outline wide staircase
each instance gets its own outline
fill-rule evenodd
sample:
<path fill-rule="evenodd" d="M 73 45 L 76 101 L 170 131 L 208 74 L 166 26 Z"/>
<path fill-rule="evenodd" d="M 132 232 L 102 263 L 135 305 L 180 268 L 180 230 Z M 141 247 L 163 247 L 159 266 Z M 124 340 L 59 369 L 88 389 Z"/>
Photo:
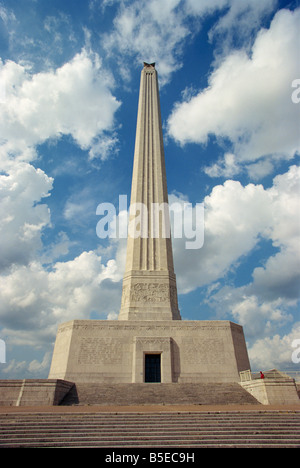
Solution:
<path fill-rule="evenodd" d="M 200 412 L 114 413 L 92 411 L 88 412 L 67 412 L 65 407 L 65 412 L 41 412 L 37 413 L 11 412 L 0 414 L 0 448 L 111 448 L 116 453 L 122 453 L 126 449 L 134 448 L 159 449 L 209 448 L 300 448 L 300 411 L 281 411 L 261 410 Z"/>
<path fill-rule="evenodd" d="M 258 404 L 257 400 L 237 383 L 233 382 L 231 383 L 165 383 L 117 384 L 81 383 L 75 385 L 66 396 L 61 403 L 61 405 L 117 405 L 121 406 L 151 404 L 169 405 L 188 404 L 198 405 L 241 404 Z"/>

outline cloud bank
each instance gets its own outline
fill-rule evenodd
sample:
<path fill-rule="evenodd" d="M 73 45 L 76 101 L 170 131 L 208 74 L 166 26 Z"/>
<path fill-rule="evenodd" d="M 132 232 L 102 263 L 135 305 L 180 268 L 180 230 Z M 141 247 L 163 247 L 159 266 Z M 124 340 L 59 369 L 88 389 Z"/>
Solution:
<path fill-rule="evenodd" d="M 36 158 L 36 145 L 40 144 L 49 139 L 57 139 L 64 135 L 71 135 L 76 143 L 83 149 L 88 149 L 93 157 L 101 153 L 101 146 L 99 140 L 104 137 L 106 131 L 113 131 L 114 125 L 114 116 L 120 104 L 111 92 L 113 81 L 111 75 L 102 67 L 100 56 L 83 49 L 71 61 L 66 63 L 62 67 L 47 72 L 32 74 L 28 68 L 12 61 L 0 62 L 0 81 L 5 87 L 5 99 L 1 106 L 0 121 L 0 138 L 2 154 L 20 158 L 29 161 Z"/>
<path fill-rule="evenodd" d="M 225 157 L 205 169 L 206 175 L 231 177 L 238 173 L 245 164 L 249 174 L 255 179 L 272 172 L 273 162 L 279 159 L 290 159 L 300 151 L 299 138 L 299 107 L 292 102 L 292 82 L 298 75 L 298 34 L 300 23 L 300 9 L 293 11 L 280 10 L 275 16 L 269 29 L 261 29 L 249 53 L 243 49 L 231 51 L 216 67 L 209 78 L 209 86 L 187 101 L 176 104 L 168 120 L 168 133 L 178 142 L 183 145 L 191 142 L 205 145 L 212 134 L 218 139 L 231 141 L 231 154 L 226 153 Z"/>

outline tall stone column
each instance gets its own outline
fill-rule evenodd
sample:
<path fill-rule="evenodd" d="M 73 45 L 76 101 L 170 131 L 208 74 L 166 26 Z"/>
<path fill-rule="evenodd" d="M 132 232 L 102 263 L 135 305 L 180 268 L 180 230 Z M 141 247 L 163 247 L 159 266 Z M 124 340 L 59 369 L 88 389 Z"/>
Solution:
<path fill-rule="evenodd" d="M 126 264 L 123 282 L 122 302 L 118 320 L 181 320 L 178 308 L 176 279 L 174 271 L 171 237 L 165 164 L 159 94 L 157 74 L 154 64 L 145 63 L 141 75 L 134 159 L 131 194 Z"/>

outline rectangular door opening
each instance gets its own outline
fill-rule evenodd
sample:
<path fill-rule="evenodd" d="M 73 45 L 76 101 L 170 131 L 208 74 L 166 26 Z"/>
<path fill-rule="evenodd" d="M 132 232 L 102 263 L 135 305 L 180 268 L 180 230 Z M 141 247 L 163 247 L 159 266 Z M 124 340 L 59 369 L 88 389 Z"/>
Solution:
<path fill-rule="evenodd" d="M 145 382 L 148 383 L 153 383 L 155 382 L 160 383 L 161 381 L 161 354 L 146 354 L 145 357 Z"/>

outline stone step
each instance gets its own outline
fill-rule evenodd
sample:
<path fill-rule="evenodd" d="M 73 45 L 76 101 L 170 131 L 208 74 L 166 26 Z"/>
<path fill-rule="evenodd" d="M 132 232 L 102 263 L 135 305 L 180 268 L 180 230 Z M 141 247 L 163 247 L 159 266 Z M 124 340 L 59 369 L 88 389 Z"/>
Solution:
<path fill-rule="evenodd" d="M 200 411 L 188 412 L 180 411 L 164 412 L 163 409 L 159 412 L 146 412 L 142 411 L 135 413 L 129 412 L 85 412 L 84 407 L 82 412 L 51 412 L 35 412 L 29 413 L 25 410 L 21 412 L 8 412 L 0 413 L 0 424 L 7 424 L 8 418 L 12 425 L 19 424 L 35 423 L 40 424 L 58 423 L 63 424 L 72 424 L 76 425 L 82 423 L 108 425 L 112 425 L 143 424 L 147 423 L 150 425 L 154 422 L 164 423 L 169 424 L 176 423 L 197 424 L 206 422 L 210 424 L 216 422 L 219 424 L 227 424 L 231 422 L 252 423 L 265 422 L 276 423 L 282 421 L 282 416 L 281 411 L 285 415 L 284 422 L 289 421 L 299 422 L 298 416 L 300 410 L 285 410 L 281 409 L 277 411 L 269 410 L 248 410 L 244 409 L 235 411 L 228 408 L 220 412 L 216 411 Z M 89 419 L 87 420 L 87 413 L 89 413 Z"/>
<path fill-rule="evenodd" d="M 212 437 L 210 438 L 222 437 L 227 438 L 231 436 L 238 438 L 244 438 L 248 436 L 259 438 L 276 439 L 281 439 L 291 437 L 299 441 L 300 439 L 300 434 L 296 435 L 292 428 L 288 429 L 268 430 L 267 436 L 264 429 L 246 429 L 240 430 L 236 429 L 230 430 L 221 430 L 217 428 L 204 429 L 200 430 L 184 430 L 184 435 L 182 428 L 178 427 L 177 429 L 172 431 L 168 430 L 159 430 L 153 431 L 149 429 L 140 431 L 125 431 L 121 434 L 117 436 L 116 431 L 106 431 L 96 430 L 90 431 L 86 430 L 52 431 L 47 431 L 43 430 L 43 438 L 47 437 L 48 440 L 57 439 L 58 435 L 62 438 L 70 437 L 75 438 L 89 437 L 94 438 L 101 437 L 101 441 L 110 440 L 123 440 L 135 438 L 136 441 L 141 438 L 156 439 L 159 435 L 160 440 L 167 438 L 172 434 L 172 440 L 188 438 L 198 438 Z M 30 440 L 34 437 L 36 441 L 41 435 L 41 431 L 30 431 L 26 430 L 26 435 L 24 431 L 16 433 L 14 432 L 0 435 L 0 443 L 10 439 L 12 441 L 17 439 L 24 440 Z"/>
<path fill-rule="evenodd" d="M 298 416 L 286 416 L 283 422 L 281 416 L 275 417 L 260 416 L 256 418 L 247 413 L 247 417 L 229 416 L 225 418 L 212 415 L 206 418 L 170 418 L 164 419 L 160 417 L 148 417 L 145 419 L 143 414 L 138 418 L 128 418 L 130 417 L 116 418 L 107 416 L 102 418 L 94 418 L 90 416 L 87 422 L 84 413 L 80 417 L 60 418 L 52 418 L 48 416 L 39 420 L 38 417 L 27 418 L 20 421 L 18 417 L 9 421 L 11 425 L 11 430 L 21 429 L 29 425 L 32 430 L 43 427 L 48 429 L 55 428 L 59 425 L 59 428 L 98 428 L 100 424 L 104 431 L 105 430 L 124 428 L 129 431 L 132 425 L 133 428 L 154 428 L 157 424 L 160 428 L 176 428 L 178 424 L 182 427 L 192 428 L 205 427 L 211 427 L 214 423 L 219 427 L 231 427 L 232 423 L 241 428 L 245 427 L 249 428 L 262 426 L 263 427 L 277 428 L 289 424 L 293 424 L 295 428 L 300 428 L 300 422 Z M 7 420 L 0 418 L 0 429 L 7 426 Z"/>
<path fill-rule="evenodd" d="M 83 405 L 129 405 L 152 404 L 204 404 L 208 405 L 219 404 L 258 404 L 257 400 L 245 390 L 237 383 L 213 383 L 209 384 L 199 383 L 195 384 L 191 383 L 155 384 L 117 384 L 111 385 L 107 384 L 87 383 L 77 383 L 70 391 L 60 404 L 65 405 L 72 405 L 76 404 Z"/>
<path fill-rule="evenodd" d="M 82 434 L 77 437 L 71 436 L 62 436 L 59 441 L 57 437 L 50 438 L 48 437 L 35 437 L 34 442 L 30 438 L 27 442 L 24 438 L 12 440 L 8 442 L 4 441 L 11 447 L 14 445 L 24 446 L 29 444 L 39 446 L 42 444 L 55 445 L 64 445 L 62 446 L 74 445 L 78 446 L 82 444 L 91 443 L 100 447 L 106 447 L 110 446 L 119 447 L 124 447 L 135 444 L 135 446 L 143 445 L 147 445 L 151 447 L 155 445 L 164 447 L 169 446 L 176 447 L 184 445 L 189 445 L 200 446 L 204 443 L 211 443 L 226 444 L 230 443 L 239 444 L 256 444 L 265 445 L 269 443 L 280 445 L 288 444 L 292 444 L 296 447 L 300 447 L 300 439 L 291 434 L 286 436 L 279 437 L 256 435 L 239 435 L 235 434 L 223 435 L 183 436 L 179 434 L 171 439 L 169 435 L 154 436 L 146 435 L 140 437 L 130 438 L 125 436 L 115 437 L 107 437 L 87 436 Z"/>
<path fill-rule="evenodd" d="M 240 417 L 236 416 L 232 417 L 228 416 L 225 418 L 215 416 L 203 418 L 204 417 L 194 418 L 187 417 L 185 418 L 161 418 L 159 415 L 150 417 L 140 414 L 138 418 L 114 418 L 112 414 L 110 419 L 108 415 L 104 418 L 100 417 L 94 418 L 90 416 L 87 420 L 86 412 L 78 418 L 69 417 L 60 419 L 48 417 L 47 418 L 39 417 L 26 418 L 22 419 L 17 417 L 13 419 L 5 415 L 0 418 L 0 429 L 7 426 L 9 421 L 11 430 L 15 430 L 29 426 L 33 431 L 36 427 L 53 428 L 79 428 L 83 427 L 88 428 L 103 428 L 103 430 L 116 429 L 124 428 L 129 430 L 131 428 L 155 428 L 157 425 L 160 428 L 172 428 L 177 426 L 191 428 L 218 426 L 216 427 L 229 427 L 233 424 L 240 427 L 261 427 L 269 426 L 274 429 L 288 424 L 292 425 L 296 428 L 300 428 L 300 422 L 298 414 L 287 416 L 282 421 L 282 416 L 272 417 L 264 414 L 254 419 L 247 412 L 247 417 Z"/>
<path fill-rule="evenodd" d="M 279 447 L 294 448 L 300 448 L 300 411 L 253 411 L 196 412 L 188 413 L 183 412 L 175 413 L 40 413 L 8 413 L 0 414 L 0 448 L 43 447 L 54 447 L 58 448 L 67 447 L 144 448 L 158 448 L 187 447 L 196 448 L 249 447 L 256 448 L 260 447 L 275 448 Z"/>
<path fill-rule="evenodd" d="M 179 426 L 188 430 L 198 430 L 200 422 L 201 424 L 201 428 L 209 429 L 212 425 L 212 423 L 199 421 L 198 423 L 176 422 L 168 424 L 157 420 L 155 424 L 147 422 L 143 423 L 136 423 L 106 424 L 101 424 L 101 430 L 106 431 L 112 431 L 116 429 L 130 431 L 155 429 L 155 425 L 159 425 L 159 430 L 170 430 L 175 429 Z M 69 424 L 65 423 L 61 424 L 60 422 L 52 423 L 32 423 L 28 422 L 25 424 L 20 424 L 14 423 L 14 424 L 11 430 L 15 432 L 23 430 L 26 425 L 30 425 L 30 431 L 34 431 L 41 428 L 50 432 L 52 430 L 76 430 L 80 431 L 85 430 L 99 430 L 99 423 L 86 423 L 82 422 Z M 286 423 L 276 421 L 260 422 L 262 421 L 246 423 L 232 420 L 225 423 L 217 422 L 217 428 L 231 428 L 232 423 L 241 430 L 261 427 L 263 428 L 267 427 L 271 430 L 275 431 L 285 427 Z M 287 423 L 291 424 L 293 423 L 295 428 L 300 428 L 300 424 L 290 419 Z M 7 425 L 3 423 L 0 426 L 0 430 Z M 129 424 L 133 424 L 131 428 Z M 274 428 L 274 424 L 276 424 L 276 428 Z M 59 428 L 57 429 L 58 424 Z"/>
<path fill-rule="evenodd" d="M 295 415 L 286 416 L 283 422 L 281 415 L 273 417 L 263 415 L 256 417 L 249 415 L 241 417 L 236 416 L 223 418 L 222 416 L 208 414 L 212 417 L 190 418 L 191 417 L 182 418 L 173 418 L 169 416 L 167 418 L 155 417 L 155 416 L 144 418 L 144 414 L 139 414 L 139 418 L 135 418 L 125 417 L 115 418 L 113 414 L 103 417 L 96 417 L 90 416 L 87 422 L 86 413 L 82 413 L 80 417 L 71 415 L 67 418 L 52 418 L 48 416 L 46 418 L 35 416 L 31 418 L 25 418 L 21 420 L 19 417 L 11 418 L 10 423 L 12 428 L 22 427 L 28 424 L 32 427 L 36 426 L 55 427 L 59 424 L 60 427 L 71 427 L 69 426 L 79 427 L 82 425 L 91 427 L 101 425 L 101 427 L 111 428 L 127 427 L 131 425 L 145 427 L 147 424 L 150 428 L 154 424 L 158 424 L 162 427 L 172 427 L 178 424 L 190 427 L 201 425 L 211 425 L 215 423 L 226 427 L 232 423 L 241 425 L 254 426 L 261 424 L 266 425 L 276 425 L 292 423 L 299 427 L 300 423 L 297 412 Z M 7 427 L 7 416 L 0 415 L 0 427 Z"/>

